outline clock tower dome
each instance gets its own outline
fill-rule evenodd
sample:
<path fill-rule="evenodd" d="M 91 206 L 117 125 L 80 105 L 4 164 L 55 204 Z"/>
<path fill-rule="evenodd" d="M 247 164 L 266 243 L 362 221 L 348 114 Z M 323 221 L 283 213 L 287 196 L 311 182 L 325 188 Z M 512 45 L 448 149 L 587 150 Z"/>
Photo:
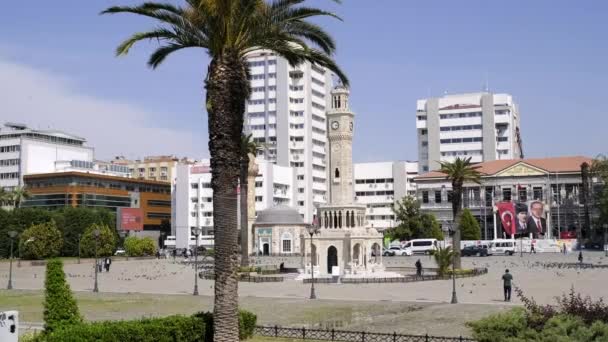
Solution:
<path fill-rule="evenodd" d="M 354 124 L 354 113 L 350 111 L 348 103 L 349 97 L 349 90 L 341 85 L 334 88 L 331 93 L 331 102 L 330 109 L 327 113 L 328 134 L 329 146 L 329 163 L 330 203 L 335 204 L 350 204 L 354 202 L 353 168 L 352 159 L 352 147 Z"/>

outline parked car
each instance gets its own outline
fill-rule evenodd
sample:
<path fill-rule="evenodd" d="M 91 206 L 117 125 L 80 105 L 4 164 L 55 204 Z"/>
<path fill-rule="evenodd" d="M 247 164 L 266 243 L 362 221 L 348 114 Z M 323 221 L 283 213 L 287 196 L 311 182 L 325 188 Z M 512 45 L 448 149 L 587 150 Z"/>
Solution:
<path fill-rule="evenodd" d="M 416 253 L 429 254 L 433 251 L 437 249 L 437 239 L 414 239 L 405 243 L 402 248 L 409 249 L 412 253 Z"/>
<path fill-rule="evenodd" d="M 399 246 L 393 246 L 389 249 L 395 253 L 394 255 L 401 256 L 409 256 L 413 255 L 413 254 L 412 250 L 408 248 L 404 248 Z"/>
<path fill-rule="evenodd" d="M 469 245 L 471 246 L 467 246 L 461 250 L 461 255 L 464 256 L 479 256 L 481 257 L 490 255 L 492 253 L 489 250 L 487 245 Z"/>
<path fill-rule="evenodd" d="M 490 248 L 490 252 L 493 254 L 499 254 L 512 255 L 514 254 L 516 249 L 516 245 L 515 240 L 505 239 L 495 239 L 497 240 L 492 240 L 492 243 Z"/>
<path fill-rule="evenodd" d="M 395 251 L 389 249 L 383 248 L 383 256 L 395 256 Z"/>

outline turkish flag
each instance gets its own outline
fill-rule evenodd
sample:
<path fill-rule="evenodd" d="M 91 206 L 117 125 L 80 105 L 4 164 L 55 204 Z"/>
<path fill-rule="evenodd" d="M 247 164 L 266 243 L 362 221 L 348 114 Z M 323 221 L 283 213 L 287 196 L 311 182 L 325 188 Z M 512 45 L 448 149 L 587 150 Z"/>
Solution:
<path fill-rule="evenodd" d="M 499 202 L 497 204 L 498 212 L 500 216 L 503 228 L 507 234 L 511 235 L 515 234 L 516 230 L 516 221 L 515 208 L 514 203 L 510 202 Z"/>

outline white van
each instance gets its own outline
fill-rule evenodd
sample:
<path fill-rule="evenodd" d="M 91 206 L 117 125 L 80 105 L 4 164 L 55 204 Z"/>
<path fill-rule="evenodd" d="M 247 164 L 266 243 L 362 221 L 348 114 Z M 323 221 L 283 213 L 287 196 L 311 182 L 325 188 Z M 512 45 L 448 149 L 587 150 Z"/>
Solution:
<path fill-rule="evenodd" d="M 402 247 L 404 249 L 409 249 L 414 253 L 418 253 L 429 254 L 433 251 L 437 249 L 437 239 L 414 239 L 406 242 Z"/>
<path fill-rule="evenodd" d="M 508 255 L 512 255 L 515 253 L 517 246 L 516 247 L 516 242 L 515 240 L 507 239 L 496 239 L 492 241 L 490 250 L 493 255 L 501 254 Z"/>

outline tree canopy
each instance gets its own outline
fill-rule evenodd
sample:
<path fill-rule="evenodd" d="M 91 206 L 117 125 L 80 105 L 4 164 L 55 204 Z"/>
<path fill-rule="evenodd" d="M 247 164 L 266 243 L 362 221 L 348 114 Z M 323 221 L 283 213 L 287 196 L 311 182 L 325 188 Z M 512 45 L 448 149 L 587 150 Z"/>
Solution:
<path fill-rule="evenodd" d="M 475 218 L 469 209 L 465 208 L 462 213 L 459 222 L 459 228 L 461 232 L 461 240 L 478 240 L 481 238 L 481 234 L 479 222 Z"/>
<path fill-rule="evenodd" d="M 411 196 L 406 196 L 394 204 L 393 209 L 398 225 L 387 232 L 393 240 L 407 240 L 421 238 L 430 238 L 443 239 L 443 235 L 438 222 L 433 214 L 420 212 L 420 202 Z"/>

